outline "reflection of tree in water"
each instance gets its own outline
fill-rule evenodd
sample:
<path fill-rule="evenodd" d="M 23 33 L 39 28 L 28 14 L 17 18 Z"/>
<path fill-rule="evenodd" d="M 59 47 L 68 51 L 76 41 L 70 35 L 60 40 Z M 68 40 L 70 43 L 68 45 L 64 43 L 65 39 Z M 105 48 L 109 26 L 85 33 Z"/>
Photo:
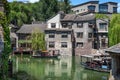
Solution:
<path fill-rule="evenodd" d="M 14 72 L 13 79 L 16 80 L 37 80 L 37 79 L 26 72 L 24 71 L 19 71 L 15 73 Z"/>
<path fill-rule="evenodd" d="M 76 68 L 75 63 L 75 57 L 72 57 L 72 63 L 71 76 L 71 80 L 74 80 L 75 74 L 75 66 Z"/>

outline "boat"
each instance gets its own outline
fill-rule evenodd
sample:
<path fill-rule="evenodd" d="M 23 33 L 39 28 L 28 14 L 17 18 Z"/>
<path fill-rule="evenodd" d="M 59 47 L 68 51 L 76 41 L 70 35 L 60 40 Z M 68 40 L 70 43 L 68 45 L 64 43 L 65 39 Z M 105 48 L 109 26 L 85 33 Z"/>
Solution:
<path fill-rule="evenodd" d="M 95 55 L 89 54 L 91 55 L 81 55 L 81 65 L 86 69 L 93 70 L 101 72 L 110 72 L 111 66 L 111 57 L 110 57 L 107 55 Z"/>
<path fill-rule="evenodd" d="M 56 53 L 51 54 L 47 51 L 36 51 L 32 56 L 32 57 L 37 58 L 59 58 L 60 54 L 54 54 Z"/>

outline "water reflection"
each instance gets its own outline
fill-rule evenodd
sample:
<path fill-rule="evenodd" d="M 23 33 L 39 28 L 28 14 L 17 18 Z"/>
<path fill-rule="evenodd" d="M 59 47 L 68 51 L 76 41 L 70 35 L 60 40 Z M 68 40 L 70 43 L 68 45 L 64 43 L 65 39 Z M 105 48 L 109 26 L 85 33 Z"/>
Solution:
<path fill-rule="evenodd" d="M 14 72 L 20 71 L 24 71 L 36 78 L 38 80 L 108 80 L 108 74 L 106 73 L 102 73 L 94 71 L 88 70 L 86 70 L 80 66 L 80 61 L 79 57 L 62 57 L 59 59 L 36 59 L 26 56 L 28 57 L 21 57 L 23 58 L 16 56 L 18 57 L 14 58 L 14 70 L 15 68 Z"/>

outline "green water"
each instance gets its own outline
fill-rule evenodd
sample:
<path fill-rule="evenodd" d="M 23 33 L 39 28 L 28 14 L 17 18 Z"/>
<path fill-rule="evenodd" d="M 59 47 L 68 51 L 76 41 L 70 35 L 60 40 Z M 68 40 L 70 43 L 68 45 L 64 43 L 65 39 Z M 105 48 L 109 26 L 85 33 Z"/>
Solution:
<path fill-rule="evenodd" d="M 38 59 L 38 58 L 36 59 L 29 56 L 25 57 L 25 56 L 23 57 L 15 56 L 13 60 L 14 64 L 14 72 L 23 71 L 24 71 L 28 74 L 35 78 L 37 80 L 108 80 L 108 78 L 109 74 L 107 73 L 93 71 L 84 69 L 84 68 L 80 66 L 80 58 L 78 57 L 62 57 L 59 59 Z"/>

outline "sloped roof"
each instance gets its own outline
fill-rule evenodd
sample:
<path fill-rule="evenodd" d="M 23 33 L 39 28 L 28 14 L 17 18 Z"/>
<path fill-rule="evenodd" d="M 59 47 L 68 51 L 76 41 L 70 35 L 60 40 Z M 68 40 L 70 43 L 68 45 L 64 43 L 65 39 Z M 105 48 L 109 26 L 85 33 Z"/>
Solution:
<path fill-rule="evenodd" d="M 13 38 L 17 38 L 17 35 L 14 33 L 10 33 L 10 37 Z"/>
<path fill-rule="evenodd" d="M 45 28 L 46 30 L 47 24 L 30 24 L 28 25 L 24 25 L 16 32 L 19 33 L 28 33 L 29 34 L 33 32 L 33 30 L 37 29 L 38 30 L 41 32 L 44 32 Z"/>
<path fill-rule="evenodd" d="M 95 19 L 95 15 L 94 14 L 82 15 L 83 16 L 76 14 L 66 14 L 65 17 L 60 21 L 85 21 L 94 20 Z"/>
<path fill-rule="evenodd" d="M 66 14 L 65 17 L 60 21 L 72 21 L 76 18 L 76 14 Z"/>
<path fill-rule="evenodd" d="M 90 15 L 86 15 L 80 16 L 80 15 L 76 17 L 74 21 L 85 21 L 94 20 L 95 19 L 95 15 L 93 14 L 88 14 Z"/>
<path fill-rule="evenodd" d="M 106 52 L 111 53 L 115 53 L 120 54 L 120 43 L 118 44 L 117 44 L 107 49 L 106 48 Z"/>

